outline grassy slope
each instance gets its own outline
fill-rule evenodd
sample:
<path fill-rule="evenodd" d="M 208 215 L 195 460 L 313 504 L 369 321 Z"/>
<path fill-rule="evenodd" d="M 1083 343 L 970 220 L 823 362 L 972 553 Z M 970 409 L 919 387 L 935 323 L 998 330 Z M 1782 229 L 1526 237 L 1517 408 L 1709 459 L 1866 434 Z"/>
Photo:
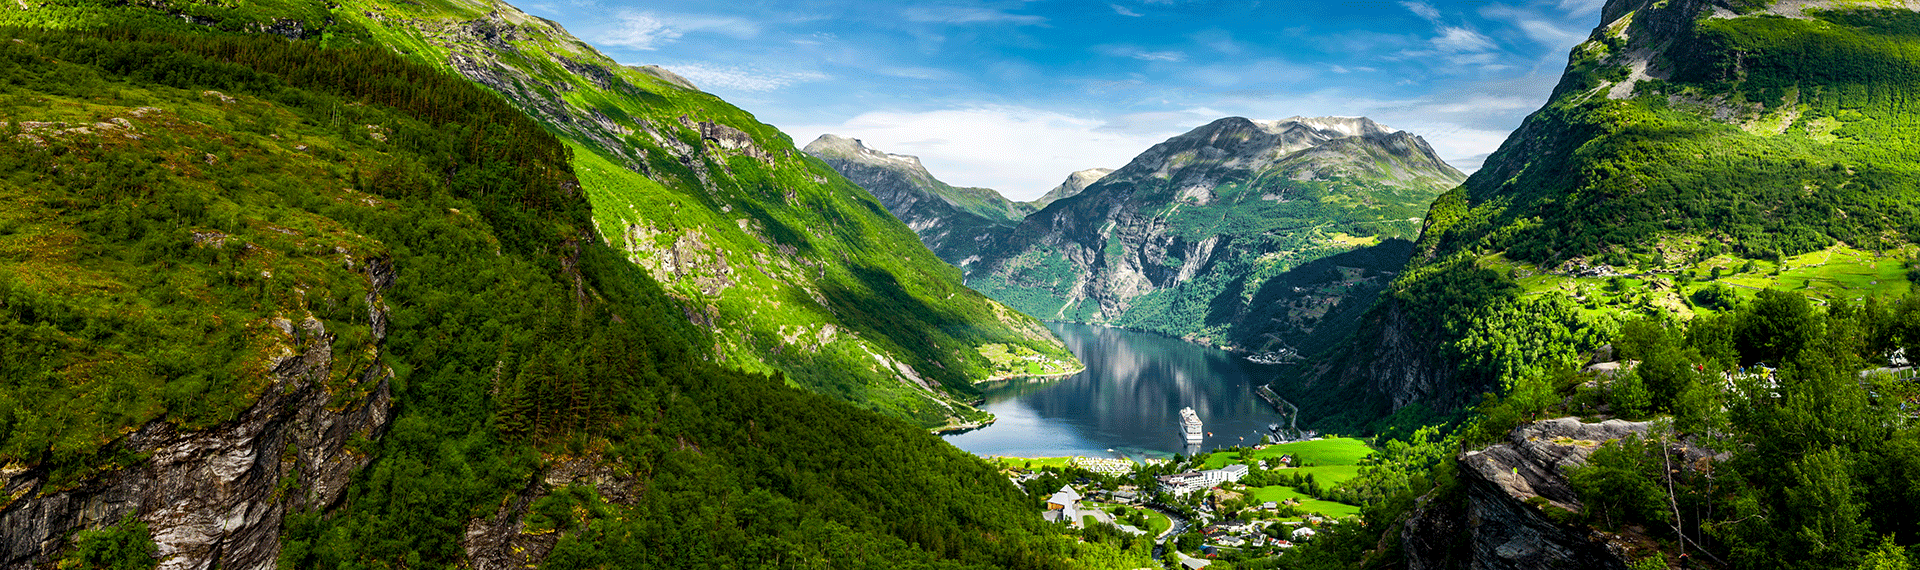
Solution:
<path fill-rule="evenodd" d="M 1522 126 L 1469 182 L 1435 201 L 1412 266 L 1355 343 L 1318 370 L 1342 377 L 1349 390 L 1393 391 L 1392 382 L 1367 369 L 1384 352 L 1384 329 L 1402 338 L 1424 338 L 1419 349 L 1393 349 L 1423 355 L 1419 368 L 1440 371 L 1439 390 L 1422 395 L 1436 408 L 1458 408 L 1482 391 L 1495 390 L 1520 378 L 1578 364 L 1580 352 L 1606 340 L 1619 319 L 1632 315 L 1688 315 L 1715 311 L 1698 293 L 1719 283 L 1740 299 L 1764 288 L 1791 290 L 1819 300 L 1896 296 L 1909 291 L 1920 212 L 1920 147 L 1912 137 L 1920 123 L 1909 94 L 1920 90 L 1920 16 L 1906 11 L 1843 10 L 1795 20 L 1764 15 L 1696 21 L 1693 3 L 1646 7 L 1597 29 L 1592 39 L 1574 49 L 1568 70 L 1552 100 Z M 1667 79 L 1638 81 L 1626 99 L 1608 97 L 1628 77 L 1629 51 L 1650 48 Z M 1570 264 L 1609 265 L 1629 278 L 1573 276 Z M 1349 426 L 1389 409 L 1383 399 L 1335 423 Z M 1361 396 L 1342 391 L 1311 415 L 1335 413 L 1329 405 Z"/>
<path fill-rule="evenodd" d="M 879 209 L 871 197 L 818 162 L 796 151 L 784 134 L 711 95 L 679 88 L 649 75 L 619 66 L 554 26 L 505 7 L 505 14 L 487 21 L 488 4 L 451 1 L 417 3 L 343 2 L 333 14 L 363 24 L 379 44 L 403 46 L 419 61 L 445 67 L 454 52 L 483 61 L 495 56 L 501 73 L 540 89 L 556 89 L 567 105 L 556 118 L 534 112 L 573 143 L 582 183 L 595 203 L 597 227 L 609 242 L 626 250 L 686 306 L 694 321 L 716 329 L 714 351 L 723 361 L 746 370 L 784 372 L 790 382 L 927 426 L 982 419 L 986 415 L 966 405 L 972 383 L 1017 371 L 999 370 L 978 350 L 985 345 L 1019 345 L 1070 367 L 1073 358 L 1041 325 L 961 286 L 957 273 L 930 254 L 905 227 Z M 698 122 L 726 125 L 750 136 L 753 149 L 727 149 L 699 135 Z M 518 31 L 492 40 L 457 30 L 467 20 Z M 564 68 L 553 55 L 596 66 L 609 76 L 598 82 Z M 617 125 L 608 128 L 576 119 L 596 112 Z"/>

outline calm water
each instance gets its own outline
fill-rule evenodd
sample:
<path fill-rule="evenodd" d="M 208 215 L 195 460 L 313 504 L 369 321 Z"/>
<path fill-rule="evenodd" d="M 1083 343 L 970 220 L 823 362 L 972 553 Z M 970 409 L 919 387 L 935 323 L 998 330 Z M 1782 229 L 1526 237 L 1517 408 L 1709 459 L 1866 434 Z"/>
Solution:
<path fill-rule="evenodd" d="M 1161 457 L 1189 452 L 1178 426 L 1180 408 L 1194 407 L 1210 435 L 1200 447 L 1209 448 L 1258 443 L 1268 424 L 1279 421 L 1279 415 L 1251 391 L 1272 375 L 1272 367 L 1250 363 L 1231 354 L 1158 335 L 1067 323 L 1048 323 L 1087 367 L 1086 371 L 1060 381 L 1014 381 L 987 391 L 984 409 L 998 416 L 997 422 L 987 428 L 947 437 L 948 442 L 974 454 L 1040 457 L 1065 455 Z"/>

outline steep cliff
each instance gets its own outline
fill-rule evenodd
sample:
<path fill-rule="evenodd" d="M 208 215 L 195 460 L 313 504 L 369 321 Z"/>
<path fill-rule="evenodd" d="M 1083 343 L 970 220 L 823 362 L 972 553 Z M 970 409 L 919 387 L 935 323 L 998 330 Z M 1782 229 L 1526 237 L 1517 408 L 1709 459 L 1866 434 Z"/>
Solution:
<path fill-rule="evenodd" d="M 1223 346 L 1266 352 L 1319 348 L 1316 338 L 1351 321 L 1341 307 L 1365 307 L 1402 260 L 1393 255 L 1363 255 L 1351 265 L 1317 266 L 1307 275 L 1293 273 L 1328 257 L 1373 247 L 1405 252 L 1402 238 L 1412 238 L 1427 201 L 1463 178 L 1440 160 L 1421 138 L 1359 118 L 1294 118 L 1277 121 L 1255 121 L 1236 117 L 1219 120 L 1150 148 L 1126 166 L 1103 177 L 1072 198 L 1060 200 L 1031 215 L 969 271 L 969 282 L 996 298 L 1037 316 L 1141 328 Z M 1285 312 L 1270 311 L 1275 296 L 1290 296 Z"/>
<path fill-rule="evenodd" d="M 1288 386 L 1378 406 L 1341 423 L 1420 404 L 1433 409 L 1459 409 L 1478 395 L 1532 375 L 1577 365 L 1582 353 L 1605 341 L 1616 319 L 1630 315 L 1708 315 L 1765 288 L 1789 288 L 1820 302 L 1905 293 L 1913 284 L 1901 267 L 1916 254 L 1920 221 L 1920 143 L 1914 139 L 1913 93 L 1920 90 L 1920 62 L 1909 56 L 1916 14 L 1907 6 L 1872 7 L 1844 2 L 1648 2 L 1617 0 L 1607 3 L 1599 26 L 1571 54 L 1566 72 L 1546 105 L 1529 117 L 1469 180 L 1433 202 L 1411 264 L 1340 356 Z"/>
<path fill-rule="evenodd" d="M 824 161 L 838 172 L 874 195 L 887 210 L 915 231 L 926 246 L 942 259 L 964 269 L 981 251 L 991 249 L 998 240 L 1032 209 L 1026 204 L 1011 202 L 991 189 L 954 187 L 939 180 L 926 170 L 917 157 L 887 153 L 870 148 L 857 139 L 825 134 L 805 146 L 805 152 Z"/>

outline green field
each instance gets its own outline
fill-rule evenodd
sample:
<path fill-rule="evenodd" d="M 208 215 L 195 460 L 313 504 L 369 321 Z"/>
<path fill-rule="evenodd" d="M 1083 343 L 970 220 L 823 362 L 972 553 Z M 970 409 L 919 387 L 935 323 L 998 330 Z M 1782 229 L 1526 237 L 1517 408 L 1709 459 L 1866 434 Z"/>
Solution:
<path fill-rule="evenodd" d="M 1260 502 L 1272 501 L 1277 503 L 1289 499 L 1296 499 L 1300 501 L 1300 511 L 1314 513 L 1333 518 L 1356 516 L 1360 513 L 1360 507 L 1329 501 L 1314 499 L 1286 486 L 1250 487 L 1251 495 Z"/>
<path fill-rule="evenodd" d="M 1351 438 L 1333 438 L 1320 440 L 1273 445 L 1250 453 L 1254 460 L 1275 459 L 1285 455 L 1294 455 L 1296 465 L 1310 463 L 1318 466 L 1355 465 L 1363 458 L 1374 453 L 1364 441 Z M 1207 456 L 1206 464 L 1208 469 L 1216 469 L 1237 461 L 1238 454 L 1229 452 L 1216 452 Z"/>
<path fill-rule="evenodd" d="M 1111 509 L 1117 507 L 1122 509 L 1122 515 L 1130 517 L 1132 511 L 1137 510 L 1145 512 L 1148 522 L 1146 529 L 1152 535 L 1157 536 L 1171 527 L 1171 521 L 1167 516 L 1151 509 L 1139 507 L 1092 501 L 1083 501 L 1084 508 L 1095 509 L 1111 514 Z"/>
<path fill-rule="evenodd" d="M 1046 457 L 1030 458 L 997 456 L 986 459 L 990 462 L 1004 468 L 1018 468 L 1036 470 L 1048 467 L 1065 468 L 1074 457 Z"/>

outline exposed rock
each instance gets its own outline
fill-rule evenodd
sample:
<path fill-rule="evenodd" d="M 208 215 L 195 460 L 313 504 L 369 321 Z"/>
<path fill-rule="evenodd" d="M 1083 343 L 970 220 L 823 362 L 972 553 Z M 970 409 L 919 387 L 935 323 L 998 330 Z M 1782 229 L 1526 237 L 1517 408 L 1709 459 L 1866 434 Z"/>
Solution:
<path fill-rule="evenodd" d="M 1229 117 L 1204 125 L 1145 150 L 1124 167 L 1103 175 L 1070 200 L 1056 201 L 1025 219 L 968 269 L 969 284 L 1041 318 L 1128 325 L 1258 352 L 1298 344 L 1310 324 L 1293 314 L 1281 316 L 1282 325 L 1244 320 L 1258 309 L 1253 300 L 1267 280 L 1290 269 L 1375 242 L 1301 239 L 1364 220 L 1373 236 L 1412 237 L 1419 227 L 1415 217 L 1433 196 L 1458 183 L 1465 176 L 1443 162 L 1421 138 L 1359 117 L 1290 118 L 1271 122 Z"/>
<path fill-rule="evenodd" d="M 1030 203 L 1035 211 L 1043 209 L 1055 201 L 1076 196 L 1090 186 L 1114 171 L 1110 168 L 1094 168 L 1074 172 L 1064 181 L 1038 199 Z"/>
<path fill-rule="evenodd" d="M 151 422 L 113 445 L 122 451 L 146 458 L 133 466 L 99 474 L 60 488 L 51 488 L 46 467 L 0 471 L 6 496 L 14 498 L 0 510 L 0 568 L 27 568 L 46 565 L 75 530 L 114 524 L 130 513 L 147 523 L 157 545 L 163 570 L 272 569 L 279 553 L 282 518 L 290 511 L 331 507 L 341 500 L 353 473 L 370 459 L 349 447 L 350 440 L 377 438 L 391 420 L 390 370 L 376 357 L 345 390 L 365 394 L 348 406 L 335 406 L 325 381 L 334 373 L 333 336 L 318 319 L 306 317 L 291 334 L 292 324 L 271 333 L 306 339 L 304 352 L 287 351 L 270 369 L 271 382 L 252 406 L 232 421 L 205 430 L 183 430 L 165 421 Z M 370 315 L 377 338 L 385 335 L 386 310 L 378 295 L 394 281 L 391 264 L 381 260 L 367 263 Z"/>
<path fill-rule="evenodd" d="M 1411 568 L 1458 567 L 1462 555 L 1475 570 L 1626 569 L 1623 546 L 1616 545 L 1612 535 L 1583 527 L 1563 525 L 1548 519 L 1532 502 L 1577 513 L 1584 507 L 1565 477 L 1566 468 L 1584 465 L 1588 456 L 1604 442 L 1649 433 L 1650 423 L 1610 420 L 1600 423 L 1583 423 L 1572 417 L 1534 422 L 1515 429 L 1504 442 L 1458 456 L 1460 478 L 1466 487 L 1464 505 L 1432 501 L 1422 506 L 1407 520 L 1402 536 Z M 1459 543 L 1461 532 L 1466 535 L 1464 546 Z"/>

